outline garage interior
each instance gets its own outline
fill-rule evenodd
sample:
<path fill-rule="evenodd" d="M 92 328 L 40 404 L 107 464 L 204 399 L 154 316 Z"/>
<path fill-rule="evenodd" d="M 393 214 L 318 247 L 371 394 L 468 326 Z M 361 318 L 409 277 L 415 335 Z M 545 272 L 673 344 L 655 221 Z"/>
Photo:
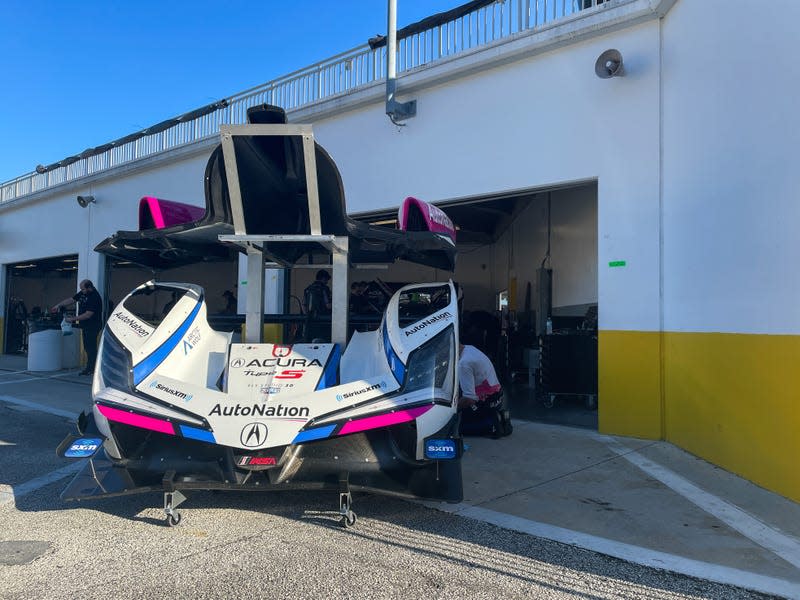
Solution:
<path fill-rule="evenodd" d="M 75 294 L 78 287 L 77 274 L 79 257 L 75 254 L 37 259 L 6 265 L 6 276 L 5 321 L 3 335 L 3 353 L 8 354 L 26 354 L 28 350 L 28 338 L 31 333 L 46 328 L 59 327 L 61 316 L 48 314 L 50 307 L 67 297 Z"/>
<path fill-rule="evenodd" d="M 378 309 L 392 291 L 407 283 L 443 281 L 451 277 L 463 288 L 462 336 L 489 356 L 512 399 L 512 417 L 597 429 L 597 366 L 598 254 L 597 185 L 595 180 L 562 186 L 454 200 L 437 204 L 456 224 L 458 254 L 455 274 L 407 262 L 350 269 L 349 281 L 367 283 L 368 296 Z M 315 269 L 295 270 L 290 284 L 291 312 L 296 312 L 305 287 L 314 279 Z M 392 228 L 396 226 L 396 211 L 383 211 L 353 216 L 357 219 Z"/>

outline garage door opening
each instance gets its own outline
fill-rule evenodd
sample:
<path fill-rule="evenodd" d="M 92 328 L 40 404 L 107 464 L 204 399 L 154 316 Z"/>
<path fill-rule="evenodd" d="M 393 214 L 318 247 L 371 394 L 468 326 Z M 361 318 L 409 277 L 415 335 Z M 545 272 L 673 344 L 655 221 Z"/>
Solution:
<path fill-rule="evenodd" d="M 483 351 L 492 361 L 511 398 L 513 418 L 597 429 L 598 417 L 597 373 L 598 254 L 597 186 L 595 180 L 577 184 L 436 203 L 447 213 L 457 227 L 458 253 L 456 271 L 452 276 L 463 288 L 462 336 Z M 405 282 L 427 282 L 447 280 L 451 273 L 407 263 L 397 263 L 381 269 L 352 270 L 349 281 L 379 282 L 392 289 Z M 394 227 L 396 213 L 385 211 L 355 217 L 369 222 Z M 293 294 L 303 291 L 299 281 Z"/>
<path fill-rule="evenodd" d="M 8 354 L 26 355 L 28 351 L 28 339 L 30 334 L 48 328 L 59 328 L 61 316 L 49 314 L 49 308 L 62 300 L 75 294 L 77 289 L 78 255 L 66 255 L 27 261 L 6 265 L 6 277 L 5 320 L 3 331 L 3 353 Z"/>

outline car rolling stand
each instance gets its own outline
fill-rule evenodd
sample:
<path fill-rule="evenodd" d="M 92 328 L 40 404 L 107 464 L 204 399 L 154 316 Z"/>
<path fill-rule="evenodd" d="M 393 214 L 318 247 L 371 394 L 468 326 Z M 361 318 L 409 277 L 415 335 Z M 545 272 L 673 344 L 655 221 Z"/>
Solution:
<path fill-rule="evenodd" d="M 174 489 L 173 482 L 175 471 L 168 471 L 165 475 L 162 481 L 165 489 L 164 498 L 164 503 L 165 521 L 168 527 L 172 527 L 177 526 L 181 521 L 181 514 L 176 510 L 178 506 L 184 502 L 187 498 L 184 494 L 179 491 Z"/>
<path fill-rule="evenodd" d="M 349 473 L 341 473 L 339 477 L 339 512 L 342 516 L 340 521 L 341 525 L 345 528 L 353 527 L 356 523 L 357 519 L 356 513 L 352 511 L 352 497 L 349 486 Z"/>

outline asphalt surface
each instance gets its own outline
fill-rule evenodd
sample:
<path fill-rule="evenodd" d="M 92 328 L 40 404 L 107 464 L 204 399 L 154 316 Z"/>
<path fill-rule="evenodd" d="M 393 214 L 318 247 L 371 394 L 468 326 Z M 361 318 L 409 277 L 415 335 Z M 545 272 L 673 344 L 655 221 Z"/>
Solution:
<path fill-rule="evenodd" d="M 174 528 L 164 526 L 163 495 L 149 494 L 81 503 L 64 503 L 58 495 L 70 479 L 58 476 L 71 464 L 55 456 L 54 449 L 72 427 L 70 419 L 0 402 L 0 598 L 194 598 L 455 598 L 766 598 L 759 594 L 643 566 L 401 500 L 363 494 L 353 497 L 359 522 L 351 530 L 340 527 L 337 494 L 329 492 L 196 493 L 181 507 L 182 523 Z M 29 381 L 13 389 L 6 385 L 0 392 L 35 402 L 38 382 Z M 63 382 L 68 394 L 89 392 L 88 381 Z"/>

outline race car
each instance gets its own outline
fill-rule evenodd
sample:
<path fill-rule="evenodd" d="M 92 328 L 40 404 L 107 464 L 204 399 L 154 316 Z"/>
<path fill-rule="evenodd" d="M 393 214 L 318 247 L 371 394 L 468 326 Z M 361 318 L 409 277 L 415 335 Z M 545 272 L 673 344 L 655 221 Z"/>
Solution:
<path fill-rule="evenodd" d="M 344 210 L 343 189 L 334 161 L 314 142 L 309 130 L 286 125 L 281 109 L 265 106 L 250 111 L 250 121 L 261 125 L 223 131 L 223 144 L 212 154 L 206 172 L 206 213 L 202 218 L 133 232 L 117 232 L 95 250 L 155 268 L 227 256 L 237 244 L 257 266 L 265 254 L 288 269 L 319 249 L 332 254 L 330 265 L 334 276 L 331 342 L 263 343 L 259 338 L 264 315 L 259 281 L 248 285 L 246 335 L 242 343 L 208 325 L 205 291 L 196 284 L 147 281 L 115 305 L 103 330 L 92 388 L 92 411 L 79 417 L 77 433 L 68 435 L 57 450 L 65 457 L 89 459 L 61 496 L 73 500 L 163 490 L 166 522 L 175 526 L 181 518 L 176 508 L 191 490 L 337 489 L 339 493 L 339 511 L 344 527 L 355 524 L 351 490 L 454 502 L 462 501 L 461 454 L 457 407 L 458 303 L 453 281 L 405 285 L 393 294 L 374 331 L 348 333 L 346 285 L 335 284 L 355 262 L 410 260 L 453 271 L 455 254 L 455 228 L 443 212 L 412 197 L 401 206 L 401 230 L 382 229 L 350 219 Z M 264 274 L 257 267 L 250 271 L 252 279 Z M 169 300 L 168 313 L 157 310 Z"/>

